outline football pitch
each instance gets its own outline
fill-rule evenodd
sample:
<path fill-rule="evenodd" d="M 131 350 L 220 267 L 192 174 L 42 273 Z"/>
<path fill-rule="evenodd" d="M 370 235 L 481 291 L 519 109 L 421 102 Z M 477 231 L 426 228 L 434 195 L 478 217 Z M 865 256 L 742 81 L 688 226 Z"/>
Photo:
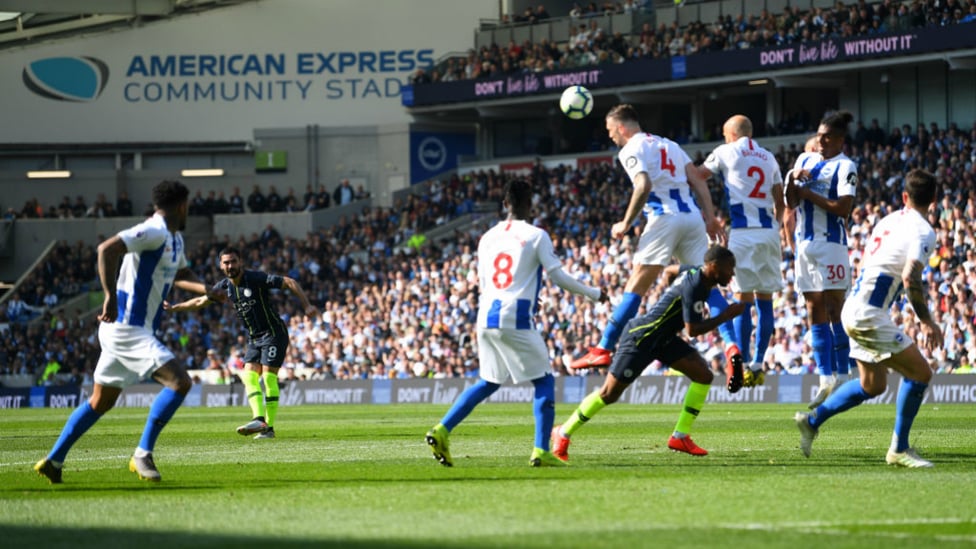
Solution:
<path fill-rule="evenodd" d="M 145 421 L 146 408 L 112 410 L 69 453 L 62 485 L 51 485 L 30 467 L 50 450 L 70 409 L 22 409 L 0 411 L 0 547 L 262 547 L 427 547 L 450 548 L 507 547 L 690 547 L 971 548 L 976 546 L 976 415 L 973 405 L 924 405 L 915 423 L 913 443 L 936 467 L 928 470 L 900 470 L 883 463 L 893 424 L 893 405 L 864 405 L 826 423 L 809 460 L 800 455 L 793 405 L 707 404 L 694 426 L 694 440 L 712 453 L 702 459 L 669 451 L 665 444 L 679 413 L 676 405 L 613 405 L 576 433 L 570 450 L 571 468 L 529 468 L 533 431 L 530 405 L 482 404 L 451 436 L 454 468 L 442 467 L 433 458 L 422 437 L 447 409 L 438 405 L 301 406 L 281 408 L 276 427 L 278 439 L 257 441 L 235 434 L 235 427 L 250 418 L 246 408 L 181 408 L 160 438 L 154 457 L 163 477 L 161 484 L 141 481 L 126 468 Z M 558 405 L 557 423 L 573 411 L 570 405 Z"/>

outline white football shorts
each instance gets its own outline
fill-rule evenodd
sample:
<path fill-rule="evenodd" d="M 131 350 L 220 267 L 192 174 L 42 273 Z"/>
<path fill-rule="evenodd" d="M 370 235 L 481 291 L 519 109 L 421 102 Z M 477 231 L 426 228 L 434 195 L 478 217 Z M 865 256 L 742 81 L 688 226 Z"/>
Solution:
<path fill-rule="evenodd" d="M 150 329 L 137 326 L 130 326 L 117 323 L 102 323 L 99 327 L 98 335 L 101 351 L 93 376 L 94 381 L 101 385 L 115 387 L 124 387 L 138 383 L 141 379 L 150 377 L 155 371 L 170 361 L 175 360 L 174 354 L 155 337 Z"/>
<path fill-rule="evenodd" d="M 735 274 L 730 285 L 733 292 L 754 293 L 773 293 L 782 289 L 782 276 L 780 266 L 782 259 L 782 248 L 778 229 L 752 228 L 734 229 L 730 233 L 728 247 L 736 257 L 736 265 Z"/>
<path fill-rule="evenodd" d="M 699 211 L 688 212 L 649 217 L 639 240 L 638 247 L 633 260 L 635 265 L 659 265 L 666 266 L 671 263 L 671 258 L 676 257 L 681 264 L 694 265 L 701 265 L 709 246 L 705 224 Z"/>
<path fill-rule="evenodd" d="M 904 350 L 912 344 L 912 340 L 898 327 L 894 324 L 890 311 L 869 305 L 857 299 L 848 299 L 842 309 L 841 318 L 844 329 L 850 339 L 850 357 L 866 363 L 878 363 Z"/>
<path fill-rule="evenodd" d="M 541 334 L 537 330 L 491 329 L 479 327 L 477 331 L 480 368 L 480 377 L 487 381 L 499 384 L 505 383 L 510 377 L 515 384 L 536 379 L 552 372 L 547 348 Z"/>
<path fill-rule="evenodd" d="M 847 246 L 841 244 L 821 241 L 799 241 L 797 245 L 797 255 L 795 263 L 795 282 L 798 292 L 821 292 L 827 290 L 847 290 L 851 284 L 851 270 Z"/>

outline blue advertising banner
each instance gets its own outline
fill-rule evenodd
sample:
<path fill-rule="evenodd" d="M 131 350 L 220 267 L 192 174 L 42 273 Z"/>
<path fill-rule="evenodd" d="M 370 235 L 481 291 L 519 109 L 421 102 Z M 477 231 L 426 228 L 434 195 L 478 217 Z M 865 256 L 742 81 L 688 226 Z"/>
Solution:
<path fill-rule="evenodd" d="M 81 402 L 81 386 L 54 386 L 46 387 L 45 406 L 53 408 L 76 408 Z"/>
<path fill-rule="evenodd" d="M 512 74 L 475 80 L 415 85 L 408 107 L 514 97 L 554 92 L 577 83 L 593 89 L 670 80 L 690 79 L 727 74 L 752 73 L 810 65 L 840 63 L 867 59 L 906 56 L 976 47 L 976 22 L 938 27 L 917 28 L 910 31 L 844 38 L 833 38 L 774 47 L 704 53 L 668 59 L 642 59 L 614 65 L 602 65 L 545 73 Z"/>
<path fill-rule="evenodd" d="M 0 409 L 17 408 L 25 408 L 29 407 L 29 403 L 31 387 L 13 388 L 4 387 L 0 389 Z"/>
<path fill-rule="evenodd" d="M 457 168 L 459 155 L 473 155 L 475 151 L 475 138 L 474 133 L 423 132 L 418 131 L 410 133 L 410 162 L 411 184 L 419 183 L 434 177 L 446 171 Z"/>

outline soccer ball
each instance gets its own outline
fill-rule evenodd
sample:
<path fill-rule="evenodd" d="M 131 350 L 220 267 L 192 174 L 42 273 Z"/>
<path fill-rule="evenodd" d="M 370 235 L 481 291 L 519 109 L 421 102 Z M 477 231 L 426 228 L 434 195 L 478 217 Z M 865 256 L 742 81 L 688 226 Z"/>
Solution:
<path fill-rule="evenodd" d="M 576 120 L 582 119 L 592 111 L 593 105 L 593 98 L 591 92 L 586 88 L 580 85 L 577 85 L 566 88 L 563 92 L 560 99 L 560 108 L 563 113 L 571 119 Z"/>

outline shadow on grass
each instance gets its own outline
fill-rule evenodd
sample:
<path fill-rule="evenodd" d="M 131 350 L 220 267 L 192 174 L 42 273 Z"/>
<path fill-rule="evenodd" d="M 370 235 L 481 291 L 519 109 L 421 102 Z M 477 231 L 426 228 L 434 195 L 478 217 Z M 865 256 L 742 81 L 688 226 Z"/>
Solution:
<path fill-rule="evenodd" d="M 212 533 L 194 533 L 180 532 L 168 533 L 117 529 L 43 528 L 3 525 L 4 547 L 42 547 L 46 549 L 62 548 L 67 549 L 118 547 L 136 547 L 140 549 L 215 548 L 255 548 L 266 549 L 271 546 L 277 549 L 334 548 L 364 549 L 369 548 L 425 548 L 433 546 L 431 540 L 406 541 L 402 540 L 338 539 L 321 538 L 295 539 L 269 534 L 250 534 L 228 535 Z M 467 546 L 460 544 L 454 545 L 438 540 L 435 546 L 446 549 L 461 548 Z"/>

